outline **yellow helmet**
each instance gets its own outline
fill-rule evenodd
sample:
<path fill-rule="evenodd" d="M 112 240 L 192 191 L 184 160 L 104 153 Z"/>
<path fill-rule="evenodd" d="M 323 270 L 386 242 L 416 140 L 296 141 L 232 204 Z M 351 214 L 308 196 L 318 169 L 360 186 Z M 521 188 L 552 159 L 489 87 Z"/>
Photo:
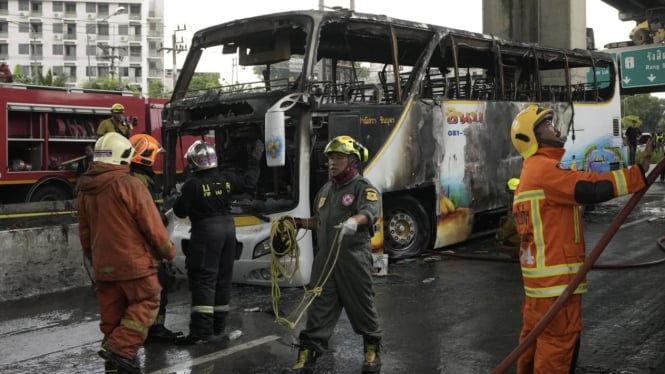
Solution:
<path fill-rule="evenodd" d="M 130 141 L 122 135 L 116 132 L 109 132 L 98 139 L 94 148 L 94 156 L 93 160 L 115 165 L 129 165 L 130 162 L 135 152 Z"/>
<path fill-rule="evenodd" d="M 535 154 L 538 149 L 538 144 L 534 130 L 536 126 L 546 119 L 552 119 L 553 115 L 553 110 L 537 105 L 533 104 L 528 106 L 519 113 L 515 117 L 511 127 L 511 140 L 515 148 L 522 156 L 525 159 Z"/>
<path fill-rule="evenodd" d="M 367 149 L 363 145 L 356 141 L 350 136 L 342 135 L 343 136 L 338 136 L 331 140 L 326 146 L 323 153 L 327 156 L 332 152 L 339 152 L 348 155 L 354 155 L 362 162 L 367 162 L 369 154 Z"/>
<path fill-rule="evenodd" d="M 111 110 L 112 113 L 124 113 L 124 107 L 123 105 L 119 103 L 116 103 L 112 105 Z"/>
<path fill-rule="evenodd" d="M 158 153 L 165 151 L 156 139 L 150 135 L 146 134 L 136 134 L 128 138 L 134 148 L 136 153 L 131 162 L 138 164 L 149 166 L 153 165 Z"/>

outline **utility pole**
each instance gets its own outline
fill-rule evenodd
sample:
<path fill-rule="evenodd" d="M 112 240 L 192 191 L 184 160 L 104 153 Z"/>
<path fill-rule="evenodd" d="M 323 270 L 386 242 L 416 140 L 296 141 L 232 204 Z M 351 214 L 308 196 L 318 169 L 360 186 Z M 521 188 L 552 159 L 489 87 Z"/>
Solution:
<path fill-rule="evenodd" d="M 182 29 L 178 24 L 176 31 L 175 29 L 172 35 L 172 47 L 168 48 L 169 47 L 162 47 L 157 51 L 166 51 L 172 53 L 172 57 L 173 69 L 172 73 L 173 85 L 173 89 L 175 89 L 177 78 L 177 66 L 176 55 L 179 53 L 187 50 L 187 47 L 181 37 L 180 43 L 176 41 L 176 33 L 182 31 L 186 31 L 186 27 L 184 24 Z"/>

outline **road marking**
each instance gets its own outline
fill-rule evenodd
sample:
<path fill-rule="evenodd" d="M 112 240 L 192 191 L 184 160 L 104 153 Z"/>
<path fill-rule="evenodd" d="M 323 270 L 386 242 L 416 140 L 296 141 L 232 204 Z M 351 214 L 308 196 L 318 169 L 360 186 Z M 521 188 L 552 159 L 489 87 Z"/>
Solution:
<path fill-rule="evenodd" d="M 257 339 L 235 346 L 203 356 L 198 357 L 192 360 L 185 361 L 179 364 L 151 372 L 150 374 L 169 374 L 181 372 L 194 366 L 223 357 L 225 357 L 238 352 L 256 347 L 263 344 L 280 339 L 280 337 L 275 335 L 269 335 L 264 337 Z"/>

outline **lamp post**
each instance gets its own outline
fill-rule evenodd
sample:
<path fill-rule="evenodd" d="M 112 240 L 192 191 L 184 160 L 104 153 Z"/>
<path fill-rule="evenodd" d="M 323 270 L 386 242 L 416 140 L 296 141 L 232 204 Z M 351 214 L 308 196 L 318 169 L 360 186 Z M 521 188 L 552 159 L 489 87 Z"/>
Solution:
<path fill-rule="evenodd" d="M 86 29 L 86 53 L 88 58 L 88 62 L 86 70 L 90 69 L 91 62 L 90 55 L 87 49 L 89 48 L 89 40 L 90 42 L 89 34 L 93 25 L 88 25 Z M 119 6 L 114 12 L 103 18 L 99 21 L 96 21 L 94 25 L 96 26 L 97 22 L 104 22 L 114 16 L 122 13 L 125 12 L 125 7 Z M 89 71 L 88 70 L 89 83 L 91 84 L 92 82 L 92 77 Z"/>

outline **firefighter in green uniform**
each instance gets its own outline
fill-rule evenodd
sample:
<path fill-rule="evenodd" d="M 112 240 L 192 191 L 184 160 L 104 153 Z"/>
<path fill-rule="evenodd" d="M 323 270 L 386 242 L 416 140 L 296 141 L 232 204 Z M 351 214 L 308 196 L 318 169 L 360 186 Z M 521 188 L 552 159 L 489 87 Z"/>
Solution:
<path fill-rule="evenodd" d="M 316 282 L 332 272 L 326 283 L 322 285 L 322 292 L 313 302 L 308 310 L 306 328 L 299 333 L 299 352 L 296 364 L 290 369 L 290 373 L 312 373 L 316 360 L 328 346 L 328 342 L 344 308 L 354 331 L 363 337 L 364 347 L 363 373 L 375 373 L 380 371 L 381 362 L 379 356 L 382 333 L 373 299 L 372 261 L 370 242 L 372 227 L 380 214 L 381 200 L 380 192 L 358 172 L 358 162 L 367 162 L 368 152 L 366 148 L 349 136 L 338 136 L 328 143 L 324 151 L 327 156 L 330 180 L 319 190 L 314 201 L 314 216 L 310 218 L 295 218 L 296 225 L 301 228 L 317 231 L 318 251 L 314 259 L 311 276 L 312 282 Z M 338 245 L 340 250 L 335 268 L 331 269 L 326 265 L 329 252 L 336 250 Z"/>
<path fill-rule="evenodd" d="M 132 126 L 125 121 L 124 114 L 124 107 L 121 103 L 117 103 L 112 105 L 111 110 L 111 117 L 101 121 L 97 129 L 97 133 L 98 137 L 100 137 L 107 133 L 111 132 L 115 132 L 119 133 L 127 138 L 129 138 L 131 135 Z"/>

